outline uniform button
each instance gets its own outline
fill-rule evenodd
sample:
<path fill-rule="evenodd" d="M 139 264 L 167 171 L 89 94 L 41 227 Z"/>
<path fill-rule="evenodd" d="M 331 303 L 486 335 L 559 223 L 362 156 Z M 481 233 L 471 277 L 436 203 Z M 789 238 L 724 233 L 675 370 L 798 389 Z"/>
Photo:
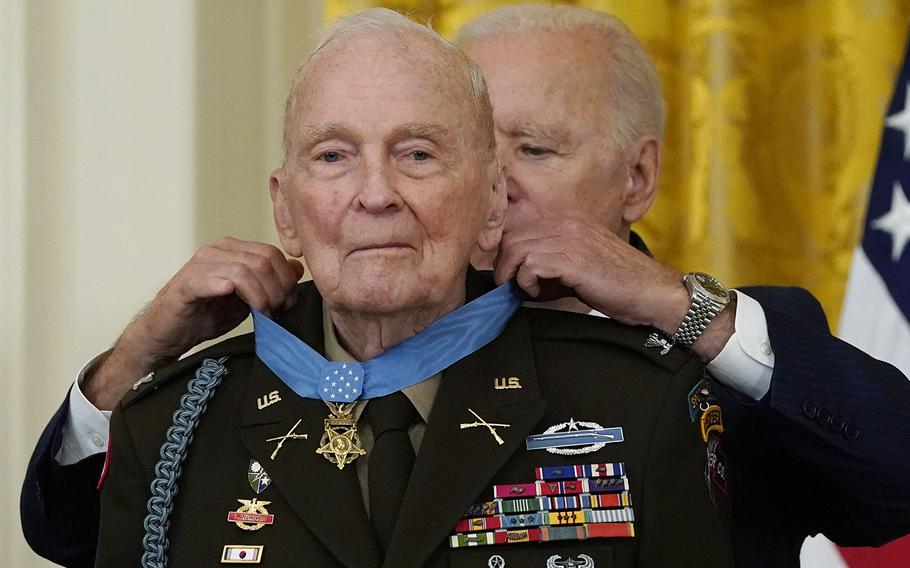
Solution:
<path fill-rule="evenodd" d="M 762 342 L 760 345 L 760 349 L 762 353 L 766 356 L 770 356 L 772 354 L 772 350 L 770 344 L 767 342 Z"/>
<path fill-rule="evenodd" d="M 844 431 L 844 436 L 849 440 L 853 440 L 858 437 L 860 432 L 858 427 L 855 423 L 851 422 L 845 426 Z"/>
<path fill-rule="evenodd" d="M 827 426 L 831 420 L 831 413 L 827 408 L 823 407 L 817 410 L 818 411 L 815 419 L 819 425 L 823 426 Z"/>
<path fill-rule="evenodd" d="M 810 419 L 814 419 L 818 411 L 817 407 L 816 407 L 815 403 L 810 400 L 806 400 L 803 404 L 802 408 L 805 416 Z"/>
<path fill-rule="evenodd" d="M 100 436 L 96 434 L 91 437 L 91 439 L 92 443 L 97 447 L 102 447 L 104 443 L 104 441 L 101 436 Z"/>

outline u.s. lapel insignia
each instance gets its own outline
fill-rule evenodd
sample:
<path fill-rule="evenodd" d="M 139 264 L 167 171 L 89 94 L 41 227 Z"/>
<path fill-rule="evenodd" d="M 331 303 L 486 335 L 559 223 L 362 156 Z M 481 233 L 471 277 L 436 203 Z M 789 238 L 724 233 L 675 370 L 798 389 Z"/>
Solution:
<path fill-rule="evenodd" d="M 271 503 L 270 501 L 259 501 L 255 498 L 251 500 L 238 499 L 242 506 L 235 511 L 228 512 L 227 521 L 234 523 L 241 529 L 249 531 L 255 531 L 260 529 L 267 525 L 273 525 L 275 516 L 267 511 L 265 506 Z"/>
<path fill-rule="evenodd" d="M 460 423 L 460 429 L 464 429 L 478 427 L 486 427 L 499 445 L 503 445 L 504 441 L 495 429 L 498 428 L 509 428 L 510 424 L 496 423 L 490 423 L 483 419 L 475 412 L 472 409 L 468 408 L 468 410 L 478 421 L 467 423 Z"/>
<path fill-rule="evenodd" d="M 265 470 L 257 460 L 251 460 L 249 465 L 248 474 L 248 480 L 251 487 L 257 495 L 261 493 L 271 484 L 271 479 Z"/>
<path fill-rule="evenodd" d="M 551 453 L 561 455 L 575 455 L 591 453 L 601 450 L 607 443 L 618 443 L 624 441 L 624 435 L 621 427 L 615 427 L 605 428 L 596 422 L 584 421 L 577 421 L 572 418 L 570 420 L 547 428 L 542 434 L 533 435 L 526 437 L 526 446 L 528 450 L 544 449 Z"/>
<path fill-rule="evenodd" d="M 263 545 L 224 545 L 221 560 L 221 564 L 257 564 L 261 563 L 264 547 Z"/>
<path fill-rule="evenodd" d="M 547 568 L 595 568 L 595 564 L 593 558 L 585 554 L 580 554 L 577 559 L 575 558 L 568 558 L 563 560 L 561 556 L 557 555 L 550 556 L 546 564 Z"/>
<path fill-rule="evenodd" d="M 267 394 L 262 396 L 257 399 L 257 407 L 260 411 L 282 400 L 278 391 L 274 390 Z"/>
<path fill-rule="evenodd" d="M 520 378 L 513 376 L 509 377 L 494 377 L 494 389 L 498 390 L 521 389 Z"/>

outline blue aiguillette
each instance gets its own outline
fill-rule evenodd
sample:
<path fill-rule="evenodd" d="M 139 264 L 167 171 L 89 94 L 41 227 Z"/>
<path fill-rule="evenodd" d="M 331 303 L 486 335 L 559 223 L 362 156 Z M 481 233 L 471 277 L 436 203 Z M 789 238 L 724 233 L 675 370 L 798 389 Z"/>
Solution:
<path fill-rule="evenodd" d="M 271 371 L 301 397 L 341 403 L 380 397 L 400 390 L 425 380 L 486 345 L 499 335 L 521 302 L 513 292 L 510 284 L 506 283 L 441 318 L 414 336 L 367 362 L 330 362 L 305 343 L 258 311 L 253 311 L 256 355 L 266 364 Z"/>

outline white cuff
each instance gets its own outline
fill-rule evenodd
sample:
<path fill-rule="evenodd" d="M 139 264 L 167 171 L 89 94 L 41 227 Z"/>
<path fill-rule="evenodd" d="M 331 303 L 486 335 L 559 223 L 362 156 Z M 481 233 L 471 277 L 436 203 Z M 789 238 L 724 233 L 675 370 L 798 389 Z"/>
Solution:
<path fill-rule="evenodd" d="M 774 354 L 771 348 L 764 311 L 758 301 L 737 290 L 737 299 L 734 332 L 719 355 L 707 365 L 708 371 L 720 382 L 757 401 L 761 399 L 769 390 L 774 367 Z"/>
<path fill-rule="evenodd" d="M 97 409 L 84 395 L 80 387 L 84 380 L 87 370 L 91 369 L 107 351 L 95 357 L 83 367 L 69 392 L 68 399 L 69 410 L 67 418 L 62 430 L 62 443 L 54 459 L 61 465 L 71 465 L 94 454 L 106 452 L 108 445 L 109 424 L 111 411 Z"/>

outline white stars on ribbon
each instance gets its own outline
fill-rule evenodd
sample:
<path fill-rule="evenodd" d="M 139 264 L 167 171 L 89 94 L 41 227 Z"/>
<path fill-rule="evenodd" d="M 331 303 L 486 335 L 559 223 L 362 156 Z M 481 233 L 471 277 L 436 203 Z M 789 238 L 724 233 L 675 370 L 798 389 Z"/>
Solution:
<path fill-rule="evenodd" d="M 324 399 L 335 402 L 352 402 L 358 399 L 362 391 L 362 379 L 363 371 L 359 364 L 355 362 L 342 363 L 338 362 L 330 362 L 323 370 L 323 380 L 319 390 Z"/>
<path fill-rule="evenodd" d="M 910 156 L 910 83 L 906 85 L 905 102 L 902 110 L 896 114 L 887 117 L 886 122 L 886 126 L 903 132 L 904 142 L 904 149 L 903 156 L 906 161 Z"/>
<path fill-rule="evenodd" d="M 910 238 L 910 203 L 900 183 L 896 180 L 893 185 L 892 201 L 890 211 L 872 222 L 872 228 L 890 233 L 892 240 L 892 261 L 898 262 Z M 908 147 L 905 141 L 905 149 Z"/>

